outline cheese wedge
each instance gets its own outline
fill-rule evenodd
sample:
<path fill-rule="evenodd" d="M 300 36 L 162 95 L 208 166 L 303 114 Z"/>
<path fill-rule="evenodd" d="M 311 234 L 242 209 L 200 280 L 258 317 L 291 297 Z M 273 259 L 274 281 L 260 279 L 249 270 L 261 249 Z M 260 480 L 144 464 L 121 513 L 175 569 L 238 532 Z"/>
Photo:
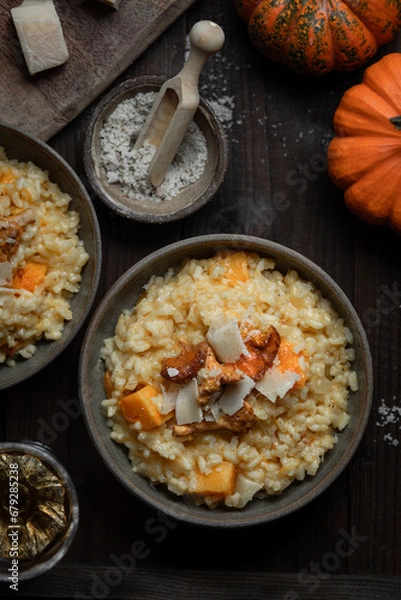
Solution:
<path fill-rule="evenodd" d="M 68 50 L 64 38 L 60 21 L 54 5 L 53 0 L 24 0 L 20 6 L 11 9 L 11 14 L 22 49 L 29 73 L 33 75 L 37 73 L 60 65 L 66 62 L 68 58 Z"/>

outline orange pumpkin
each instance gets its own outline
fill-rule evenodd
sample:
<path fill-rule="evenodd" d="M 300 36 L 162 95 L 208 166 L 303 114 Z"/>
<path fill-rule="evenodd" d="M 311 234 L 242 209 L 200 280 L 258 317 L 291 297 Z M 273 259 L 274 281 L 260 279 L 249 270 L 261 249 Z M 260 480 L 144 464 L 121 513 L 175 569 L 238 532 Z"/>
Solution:
<path fill-rule="evenodd" d="M 401 233 L 401 54 L 395 53 L 386 56 L 365 70 L 363 82 L 350 88 L 344 95 L 334 115 L 334 128 L 336 135 L 329 144 L 328 153 L 328 166 L 329 174 L 334 183 L 344 191 L 344 198 L 348 208 L 366 222 L 377 225 L 389 225 L 396 233 Z"/>
<path fill-rule="evenodd" d="M 250 37 L 255 46 L 271 60 L 283 62 L 293 70 L 303 74 L 314 75 L 322 75 L 333 70 L 347 71 L 357 68 L 373 57 L 379 47 L 393 39 L 401 27 L 401 0 L 233 0 L 238 14 L 247 24 Z"/>

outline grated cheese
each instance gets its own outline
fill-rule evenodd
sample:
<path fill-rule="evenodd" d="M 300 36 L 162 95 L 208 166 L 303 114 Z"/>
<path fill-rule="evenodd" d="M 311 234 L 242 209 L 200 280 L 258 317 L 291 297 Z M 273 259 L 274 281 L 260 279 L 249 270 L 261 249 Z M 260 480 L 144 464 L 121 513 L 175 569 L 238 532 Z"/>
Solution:
<path fill-rule="evenodd" d="M 127 197 L 127 204 L 130 198 L 138 200 L 158 203 L 170 200 L 177 196 L 179 192 L 189 185 L 194 183 L 202 176 L 208 157 L 206 139 L 197 124 L 193 120 L 162 183 L 157 189 L 150 183 L 148 175 L 150 163 L 157 149 L 147 141 L 144 146 L 134 151 L 133 147 L 157 96 L 156 92 L 137 93 L 133 98 L 123 100 L 107 118 L 100 133 L 100 141 L 101 149 L 100 158 L 109 183 L 117 185 Z"/>

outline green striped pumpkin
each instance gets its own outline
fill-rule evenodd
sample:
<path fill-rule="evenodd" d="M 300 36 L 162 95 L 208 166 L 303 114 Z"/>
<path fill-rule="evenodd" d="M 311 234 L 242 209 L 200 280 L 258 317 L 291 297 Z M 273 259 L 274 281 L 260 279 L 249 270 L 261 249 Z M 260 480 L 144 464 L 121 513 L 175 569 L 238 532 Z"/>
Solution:
<path fill-rule="evenodd" d="M 347 71 L 358 68 L 375 55 L 378 47 L 391 41 L 401 28 L 401 0 L 233 0 L 237 13 L 247 23 L 250 37 L 255 46 L 270 60 L 282 62 L 298 73 L 309 75 L 323 75 L 334 70 Z"/>

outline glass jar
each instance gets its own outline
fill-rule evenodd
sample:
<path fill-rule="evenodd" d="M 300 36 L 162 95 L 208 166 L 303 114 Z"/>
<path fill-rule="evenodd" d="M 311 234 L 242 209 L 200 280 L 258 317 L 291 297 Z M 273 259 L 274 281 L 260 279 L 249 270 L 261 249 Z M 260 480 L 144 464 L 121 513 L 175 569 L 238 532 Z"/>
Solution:
<path fill-rule="evenodd" d="M 75 487 L 69 474 L 51 449 L 37 442 L 25 441 L 18 443 L 0 442 L 0 581 L 8 582 L 11 589 L 18 589 L 18 582 L 38 576 L 51 568 L 63 558 L 71 544 L 77 529 L 79 517 L 79 507 Z"/>

